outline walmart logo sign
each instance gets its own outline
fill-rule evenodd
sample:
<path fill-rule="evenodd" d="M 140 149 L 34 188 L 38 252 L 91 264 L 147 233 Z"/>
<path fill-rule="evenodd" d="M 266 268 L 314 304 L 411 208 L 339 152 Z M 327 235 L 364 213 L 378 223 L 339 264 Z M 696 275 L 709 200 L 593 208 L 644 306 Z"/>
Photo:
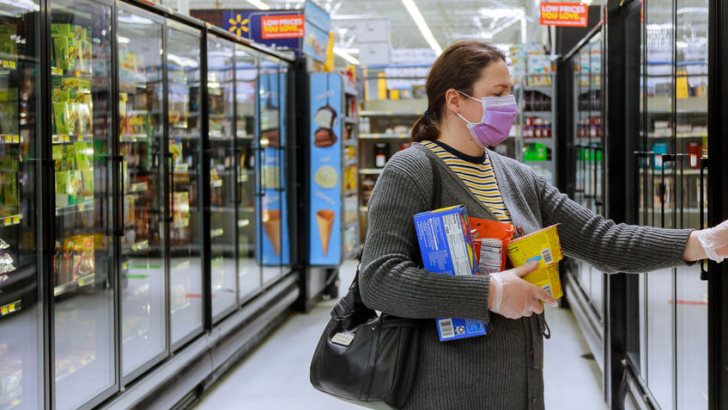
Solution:
<path fill-rule="evenodd" d="M 249 32 L 249 27 L 250 19 L 246 17 L 245 19 L 240 13 L 230 13 L 230 15 L 226 16 L 227 20 L 225 24 L 228 31 L 237 35 L 238 36 L 243 36 L 243 34 Z"/>

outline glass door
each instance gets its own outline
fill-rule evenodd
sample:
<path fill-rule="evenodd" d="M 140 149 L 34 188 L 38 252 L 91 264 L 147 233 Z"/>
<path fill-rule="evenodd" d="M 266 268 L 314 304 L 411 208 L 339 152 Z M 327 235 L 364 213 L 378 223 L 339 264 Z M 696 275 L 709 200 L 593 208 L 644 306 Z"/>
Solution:
<path fill-rule="evenodd" d="M 165 354 L 167 321 L 166 306 L 165 254 L 166 242 L 164 228 L 164 184 L 163 99 L 164 95 L 163 54 L 163 22 L 152 15 L 130 7 L 122 6 L 118 15 L 119 79 L 119 145 L 122 158 L 123 235 L 121 243 L 122 323 L 122 374 L 128 379 L 138 371 L 142 371 Z"/>
<path fill-rule="evenodd" d="M 281 231 L 280 257 L 281 269 L 281 275 L 286 274 L 286 267 L 291 265 L 289 233 L 289 226 L 286 171 L 286 153 L 288 128 L 287 115 L 287 102 L 289 97 L 287 94 L 288 70 L 289 68 L 287 64 L 281 63 L 279 67 L 279 84 L 280 128 L 280 145 L 278 148 L 279 180 Z"/>
<path fill-rule="evenodd" d="M 703 167 L 702 159 L 707 158 L 708 146 L 708 18 L 709 0 L 676 0 L 676 49 L 677 53 L 675 94 L 676 106 L 676 151 L 678 155 L 675 169 L 677 205 L 677 227 L 702 229 L 701 213 L 707 216 L 707 193 L 708 169 Z M 708 282 L 701 280 L 701 266 L 677 267 L 676 284 L 676 330 L 677 382 L 677 409 L 704 409 L 708 407 Z"/>
<path fill-rule="evenodd" d="M 111 239 L 108 235 L 112 230 L 111 171 L 112 133 L 111 30 L 112 6 L 103 2 L 58 0 L 51 2 L 51 28 L 52 51 L 51 66 L 52 133 L 50 140 L 54 165 L 55 197 L 55 249 L 52 266 L 54 293 L 55 404 L 58 409 L 72 409 L 91 402 L 113 387 L 116 379 L 115 358 L 114 272 Z"/>
<path fill-rule="evenodd" d="M 166 54 L 168 91 L 167 95 L 168 129 L 168 145 L 164 160 L 169 172 L 170 205 L 167 220 L 171 224 L 169 228 L 170 248 L 169 277 L 171 313 L 171 340 L 174 345 L 202 330 L 203 323 L 202 284 L 203 278 L 202 243 L 202 217 L 203 211 L 200 193 L 202 146 L 201 133 L 201 81 L 200 56 L 201 32 L 168 21 Z M 212 231 L 213 239 L 220 234 L 216 231 Z"/>
<path fill-rule="evenodd" d="M 639 204 L 640 224 L 668 228 L 675 228 L 675 179 L 671 177 L 676 166 L 672 156 L 675 152 L 673 109 L 675 84 L 674 77 L 675 34 L 673 20 L 674 0 L 653 0 L 644 3 L 642 87 L 642 130 L 639 178 L 641 190 Z M 674 383 L 675 359 L 674 293 L 675 269 L 664 269 L 641 276 L 640 291 L 642 346 L 640 360 L 642 375 L 654 397 L 663 409 L 671 409 L 675 407 Z"/>
<path fill-rule="evenodd" d="M 237 306 L 237 290 L 236 231 L 244 227 L 237 226 L 236 214 L 235 165 L 235 90 L 234 43 L 210 35 L 207 47 L 208 70 L 209 138 L 210 182 L 210 216 L 212 299 L 213 318 L 217 319 Z"/>
<path fill-rule="evenodd" d="M 254 146 L 257 129 L 256 120 L 257 116 L 256 111 L 258 95 L 258 57 L 253 51 L 241 45 L 236 45 L 235 52 L 235 146 L 236 192 L 238 267 L 239 302 L 244 302 L 259 291 L 262 286 L 262 276 L 261 267 L 256 256 L 258 238 L 256 229 L 257 225 L 256 200 L 256 157 Z"/>
<path fill-rule="evenodd" d="M 43 407 L 42 373 L 43 363 L 38 360 L 42 353 L 41 309 L 38 294 L 37 213 L 36 169 L 33 161 L 37 160 L 39 95 L 39 18 L 37 1 L 7 2 L 0 4 L 0 188 L 0 274 L 0 409 L 38 409 Z"/>
<path fill-rule="evenodd" d="M 282 236 L 281 213 L 282 208 L 281 187 L 281 118 L 280 67 L 278 62 L 264 57 L 261 61 L 258 85 L 258 120 L 257 161 L 259 172 L 259 206 L 260 216 L 258 250 L 263 268 L 263 283 L 264 287 L 272 283 L 280 277 L 282 257 Z"/>

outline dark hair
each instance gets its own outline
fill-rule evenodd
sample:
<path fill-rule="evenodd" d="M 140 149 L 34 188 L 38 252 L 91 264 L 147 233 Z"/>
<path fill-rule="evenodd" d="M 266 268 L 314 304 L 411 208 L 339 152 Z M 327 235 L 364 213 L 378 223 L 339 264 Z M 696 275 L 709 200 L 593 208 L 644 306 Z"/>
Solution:
<path fill-rule="evenodd" d="M 436 140 L 440 134 L 438 125 L 442 117 L 445 103 L 445 94 L 450 89 L 455 89 L 472 95 L 472 86 L 479 78 L 483 69 L 488 66 L 492 61 L 506 61 L 505 55 L 496 47 L 488 43 L 475 40 L 461 40 L 452 44 L 439 56 L 430 69 L 426 84 L 426 90 L 428 101 L 428 107 L 423 116 L 419 118 L 413 127 L 411 133 L 412 141 L 419 142 L 426 140 Z"/>

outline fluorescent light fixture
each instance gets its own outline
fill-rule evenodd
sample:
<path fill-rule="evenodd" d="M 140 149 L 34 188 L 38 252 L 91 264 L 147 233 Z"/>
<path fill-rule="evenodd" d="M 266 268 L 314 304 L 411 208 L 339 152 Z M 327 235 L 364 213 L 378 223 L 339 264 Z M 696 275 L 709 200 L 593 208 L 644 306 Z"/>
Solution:
<path fill-rule="evenodd" d="M 414 21 L 423 36 L 432 49 L 436 52 L 437 56 L 442 53 L 442 49 L 434 37 L 431 31 L 419 9 L 413 0 L 402 0 L 403 5 L 404 5 Z"/>
<path fill-rule="evenodd" d="M 522 8 L 490 8 L 484 7 L 479 10 L 481 15 L 484 17 L 493 18 L 491 19 L 509 17 L 518 18 L 525 17 L 525 10 Z"/>
<path fill-rule="evenodd" d="M 344 50 L 337 47 L 334 47 L 334 53 L 345 60 L 351 64 L 358 65 L 360 64 L 360 61 L 356 58 L 354 57 Z"/>
<path fill-rule="evenodd" d="M 272 8 L 261 0 L 247 0 L 247 2 L 261 10 L 268 10 Z"/>

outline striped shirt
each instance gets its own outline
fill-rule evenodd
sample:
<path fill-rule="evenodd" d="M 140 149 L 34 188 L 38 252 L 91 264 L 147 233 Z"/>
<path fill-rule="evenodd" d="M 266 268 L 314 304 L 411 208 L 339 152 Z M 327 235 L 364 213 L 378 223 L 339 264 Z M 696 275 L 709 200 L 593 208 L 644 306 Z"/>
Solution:
<path fill-rule="evenodd" d="M 443 143 L 436 141 L 424 141 L 423 144 L 445 162 L 449 167 L 465 184 L 471 191 L 490 211 L 500 222 L 511 223 L 511 217 L 503 201 L 493 168 L 487 152 L 481 157 L 473 157 L 466 155 Z"/>

